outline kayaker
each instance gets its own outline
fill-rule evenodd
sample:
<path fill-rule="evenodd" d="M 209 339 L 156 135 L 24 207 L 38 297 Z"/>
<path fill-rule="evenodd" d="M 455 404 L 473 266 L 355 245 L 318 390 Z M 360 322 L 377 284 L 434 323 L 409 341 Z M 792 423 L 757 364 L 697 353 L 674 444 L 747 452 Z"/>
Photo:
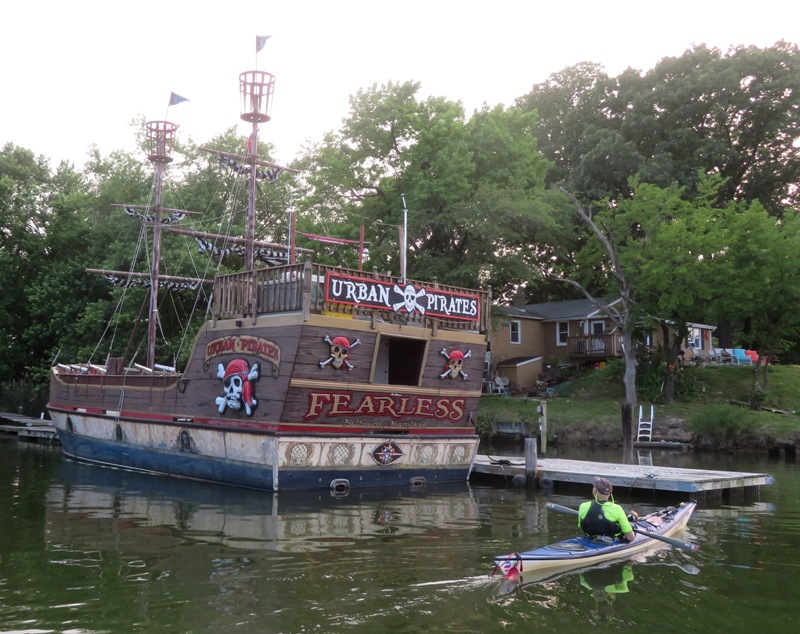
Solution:
<path fill-rule="evenodd" d="M 590 536 L 597 536 L 604 535 L 632 541 L 636 538 L 632 529 L 630 521 L 636 518 L 634 514 L 627 516 L 621 506 L 614 502 L 612 494 L 613 487 L 610 481 L 601 477 L 596 477 L 593 482 L 593 500 L 582 503 L 579 508 L 578 524 L 585 533 Z"/>

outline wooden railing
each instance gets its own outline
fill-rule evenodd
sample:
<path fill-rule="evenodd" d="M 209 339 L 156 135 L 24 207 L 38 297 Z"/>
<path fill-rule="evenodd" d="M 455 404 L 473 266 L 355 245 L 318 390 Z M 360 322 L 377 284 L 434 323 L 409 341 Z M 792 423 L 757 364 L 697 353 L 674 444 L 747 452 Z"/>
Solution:
<path fill-rule="evenodd" d="M 575 336 L 568 338 L 568 353 L 570 358 L 596 358 L 621 357 L 623 353 L 622 346 L 622 338 L 616 334 L 598 334 L 594 335 Z"/>
<path fill-rule="evenodd" d="M 353 304 L 326 302 L 325 291 L 325 281 L 328 274 L 374 280 L 389 284 L 400 284 L 399 278 L 377 273 L 365 273 L 360 271 L 305 262 L 301 264 L 282 266 L 250 272 L 217 276 L 214 283 L 213 314 L 216 319 L 234 319 L 270 313 L 300 311 L 319 313 L 323 312 L 383 319 L 387 321 L 401 320 L 405 323 L 435 324 L 451 329 L 488 331 L 490 319 L 491 291 L 466 289 L 449 285 L 406 280 L 418 288 L 434 289 L 446 292 L 479 297 L 479 317 L 478 322 L 452 319 L 435 318 L 417 313 L 396 313 L 390 308 L 385 309 Z"/>
<path fill-rule="evenodd" d="M 303 299 L 311 280 L 308 264 L 297 264 L 271 268 L 248 272 L 217 276 L 214 283 L 214 295 L 213 312 L 216 319 L 237 318 L 269 313 L 303 310 Z"/>

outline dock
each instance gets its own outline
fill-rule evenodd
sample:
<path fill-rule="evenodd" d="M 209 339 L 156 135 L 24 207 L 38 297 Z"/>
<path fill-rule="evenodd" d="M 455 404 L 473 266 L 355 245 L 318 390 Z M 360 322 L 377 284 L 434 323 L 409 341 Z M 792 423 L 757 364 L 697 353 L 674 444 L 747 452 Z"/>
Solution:
<path fill-rule="evenodd" d="M 51 421 L 46 419 L 30 417 L 22 414 L 17 414 L 6 412 L 0 412 L 0 433 L 16 435 L 22 440 L 34 442 L 43 441 L 54 443 L 58 442 L 56 431 Z"/>
<path fill-rule="evenodd" d="M 596 475 L 608 479 L 616 489 L 649 492 L 668 492 L 692 495 L 707 493 L 711 494 L 731 490 L 738 490 L 771 484 L 775 481 L 769 474 L 737 472 L 653 466 L 654 465 L 621 464 L 561 459 L 538 458 L 536 462 L 536 477 L 540 482 L 546 478 L 555 486 L 564 485 L 584 485 L 587 491 Z M 501 476 L 511 480 L 516 476 L 526 477 L 525 457 L 493 457 L 478 455 L 473 468 L 474 475 Z"/>

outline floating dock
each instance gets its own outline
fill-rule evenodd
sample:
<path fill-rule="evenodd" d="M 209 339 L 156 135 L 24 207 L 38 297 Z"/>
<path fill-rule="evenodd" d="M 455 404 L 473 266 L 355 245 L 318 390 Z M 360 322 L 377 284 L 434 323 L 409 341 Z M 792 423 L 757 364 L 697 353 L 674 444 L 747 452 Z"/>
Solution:
<path fill-rule="evenodd" d="M 0 412 L 0 433 L 11 434 L 18 436 L 22 440 L 33 441 L 35 442 L 41 440 L 48 442 L 55 443 L 58 441 L 55 429 L 51 421 L 41 418 L 34 418 L 20 414 L 16 414 L 5 412 Z"/>
<path fill-rule="evenodd" d="M 774 483 L 774 479 L 768 474 L 735 472 L 629 464 L 621 464 L 559 459 L 538 458 L 536 462 L 536 477 L 540 482 L 546 478 L 555 486 L 565 485 L 590 487 L 595 476 L 607 478 L 617 490 L 626 490 L 679 493 L 694 495 L 757 487 Z M 517 476 L 526 477 L 526 463 L 524 457 L 493 457 L 478 455 L 473 468 L 474 475 L 502 476 L 510 480 Z"/>

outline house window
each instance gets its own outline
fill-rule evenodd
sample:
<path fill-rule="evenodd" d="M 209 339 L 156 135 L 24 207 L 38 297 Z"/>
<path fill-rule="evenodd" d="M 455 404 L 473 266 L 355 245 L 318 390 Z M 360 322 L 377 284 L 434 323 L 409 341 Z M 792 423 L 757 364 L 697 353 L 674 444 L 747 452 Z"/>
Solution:
<path fill-rule="evenodd" d="M 605 331 L 605 321 L 592 321 L 589 325 L 590 332 L 592 336 L 590 338 L 590 348 L 592 353 L 599 354 L 607 354 L 610 352 L 607 348 L 608 341 L 604 335 Z"/>
<path fill-rule="evenodd" d="M 688 348 L 704 349 L 704 343 L 701 329 L 692 327 L 690 335 L 687 339 L 685 348 L 690 349 Z"/>
<path fill-rule="evenodd" d="M 559 321 L 561 322 L 557 322 L 557 346 L 566 346 L 568 338 L 568 322 L 564 321 Z"/>
<path fill-rule="evenodd" d="M 510 342 L 513 344 L 521 344 L 521 322 L 518 320 L 512 320 L 510 323 Z"/>

